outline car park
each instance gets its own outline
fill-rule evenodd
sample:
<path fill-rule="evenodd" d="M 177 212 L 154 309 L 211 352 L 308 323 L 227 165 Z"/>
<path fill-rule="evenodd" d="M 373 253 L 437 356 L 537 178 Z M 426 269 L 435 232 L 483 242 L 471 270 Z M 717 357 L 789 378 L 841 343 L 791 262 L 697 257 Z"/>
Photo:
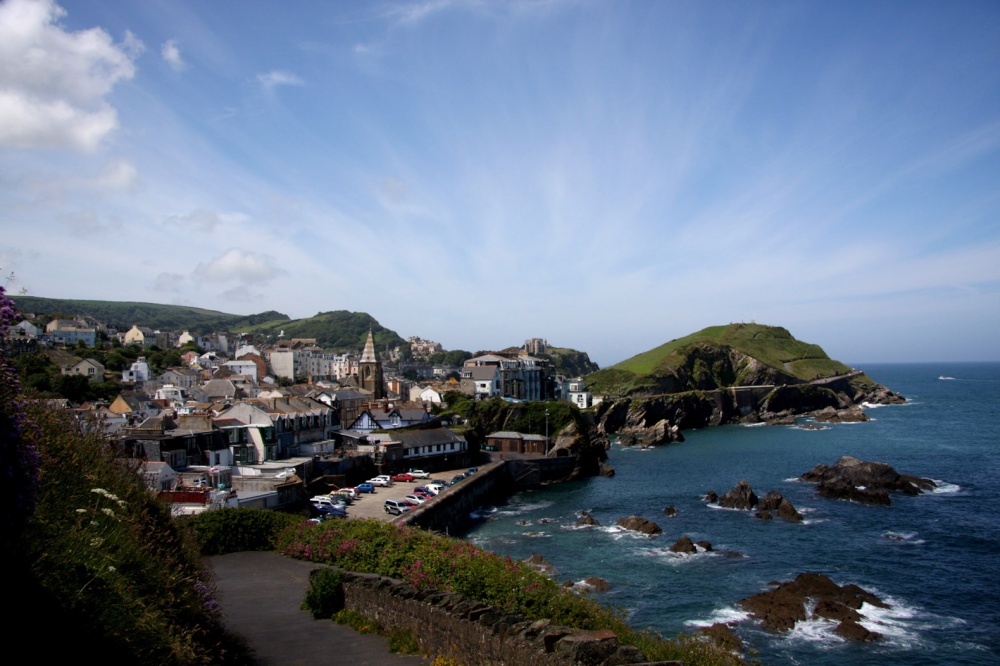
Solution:
<path fill-rule="evenodd" d="M 342 519 L 347 518 L 347 514 L 346 510 L 335 507 L 318 507 L 319 515 L 317 518 L 310 519 L 314 522 L 321 522 L 332 519 Z"/>
<path fill-rule="evenodd" d="M 385 501 L 384 506 L 384 511 L 388 514 L 399 515 L 409 510 L 414 506 L 404 500 L 396 500 L 390 499 Z"/>
<path fill-rule="evenodd" d="M 329 496 L 330 495 L 321 495 L 319 496 L 315 496 L 310 499 L 312 506 L 318 509 L 333 508 L 337 508 L 342 510 L 346 510 L 346 505 L 341 499 Z"/>

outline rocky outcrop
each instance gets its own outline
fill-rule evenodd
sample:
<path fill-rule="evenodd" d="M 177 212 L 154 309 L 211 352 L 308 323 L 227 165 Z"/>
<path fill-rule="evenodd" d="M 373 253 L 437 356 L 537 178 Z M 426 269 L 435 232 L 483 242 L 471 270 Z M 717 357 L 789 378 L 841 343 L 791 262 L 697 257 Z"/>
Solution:
<path fill-rule="evenodd" d="M 589 512 L 583 512 L 581 516 L 578 520 L 575 525 L 578 527 L 583 526 L 600 526 L 601 524 L 598 520 L 593 517 Z"/>
<path fill-rule="evenodd" d="M 778 491 L 770 491 L 760 502 L 757 507 L 760 512 L 767 512 L 774 511 L 778 517 L 791 522 L 801 522 L 803 519 L 802 515 L 796 510 L 793 504 Z"/>
<path fill-rule="evenodd" d="M 870 419 L 858 405 L 852 405 L 844 409 L 837 410 L 832 407 L 828 407 L 814 414 L 815 420 L 820 423 L 854 423 L 867 421 Z"/>
<path fill-rule="evenodd" d="M 842 456 L 833 467 L 820 464 L 799 478 L 804 481 L 817 483 L 817 490 L 821 496 L 836 499 L 846 499 L 863 503 L 881 505 L 890 505 L 889 492 L 899 492 L 910 495 L 915 495 L 935 489 L 936 485 L 931 479 L 899 474 L 891 465 L 880 462 L 865 462 L 849 456 Z"/>
<path fill-rule="evenodd" d="M 685 554 L 694 554 L 699 552 L 699 548 L 703 551 L 712 551 L 712 547 L 711 543 L 705 540 L 699 541 L 697 543 L 693 542 L 689 536 L 684 535 L 677 540 L 670 548 L 670 552 Z"/>
<path fill-rule="evenodd" d="M 821 617 L 839 622 L 835 632 L 849 640 L 870 641 L 880 637 L 878 633 L 867 630 L 859 622 L 864 618 L 859 611 L 864 603 L 883 608 L 890 607 L 876 596 L 855 585 L 839 586 L 826 576 L 814 573 L 802 573 L 793 581 L 778 584 L 774 589 L 741 600 L 737 603 L 750 613 L 751 617 L 760 621 L 762 627 L 771 631 L 786 632 L 792 629 L 796 623 L 807 619 L 807 607 L 813 606 L 812 618 Z"/>
<path fill-rule="evenodd" d="M 741 480 L 733 489 L 723 495 L 717 502 L 720 507 L 744 510 L 752 510 L 758 503 L 758 497 L 753 491 L 749 483 L 745 480 Z"/>
<path fill-rule="evenodd" d="M 677 510 L 674 506 L 669 506 L 663 509 L 663 515 L 667 517 L 677 517 Z"/>
<path fill-rule="evenodd" d="M 620 518 L 616 524 L 624 529 L 650 535 L 662 534 L 662 530 L 655 522 L 633 515 L 632 516 Z"/>
<path fill-rule="evenodd" d="M 541 554 L 534 553 L 524 561 L 529 567 L 549 577 L 554 577 L 559 573 L 552 564 L 545 560 Z"/>
<path fill-rule="evenodd" d="M 728 625 L 721 623 L 716 623 L 710 626 L 702 628 L 700 632 L 710 638 L 717 646 L 735 653 L 740 653 L 745 650 L 745 646 L 743 642 L 733 631 Z"/>

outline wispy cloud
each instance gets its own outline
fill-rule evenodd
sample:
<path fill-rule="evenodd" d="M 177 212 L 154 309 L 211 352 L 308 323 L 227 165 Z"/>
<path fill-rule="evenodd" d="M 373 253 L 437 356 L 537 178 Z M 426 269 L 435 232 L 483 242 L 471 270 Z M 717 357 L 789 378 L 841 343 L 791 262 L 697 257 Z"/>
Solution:
<path fill-rule="evenodd" d="M 165 42 L 161 48 L 161 56 L 174 71 L 178 72 L 182 71 L 186 68 L 186 64 L 182 57 L 178 46 L 176 40 L 172 39 Z"/>
<path fill-rule="evenodd" d="M 213 282 L 237 282 L 245 284 L 264 284 L 287 272 L 278 267 L 274 257 L 266 254 L 261 254 L 236 248 L 231 248 L 222 255 L 207 262 L 199 264 L 195 270 L 195 275 L 202 279 L 209 280 Z"/>
<path fill-rule="evenodd" d="M 298 76 L 289 72 L 278 70 L 271 70 L 271 71 L 257 75 L 257 81 L 266 92 L 270 93 L 275 88 L 279 86 L 304 86 L 306 82 Z"/>

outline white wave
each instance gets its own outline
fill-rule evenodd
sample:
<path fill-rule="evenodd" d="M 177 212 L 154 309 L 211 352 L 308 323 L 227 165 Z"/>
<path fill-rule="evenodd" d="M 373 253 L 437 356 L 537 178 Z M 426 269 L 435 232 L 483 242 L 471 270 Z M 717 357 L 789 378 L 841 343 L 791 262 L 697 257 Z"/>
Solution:
<path fill-rule="evenodd" d="M 932 479 L 937 487 L 930 491 L 935 494 L 958 494 L 962 489 L 959 485 L 950 483 L 944 481 Z"/>
<path fill-rule="evenodd" d="M 765 422 L 760 422 L 756 423 L 748 423 L 740 424 L 744 427 L 750 428 L 766 426 L 769 425 Z"/>
<path fill-rule="evenodd" d="M 846 643 L 845 639 L 833 632 L 838 623 L 824 618 L 812 618 L 797 622 L 787 635 L 788 640 L 831 645 Z"/>
<path fill-rule="evenodd" d="M 862 409 L 875 409 L 893 406 L 889 404 L 871 403 L 864 400 L 861 404 Z"/>
<path fill-rule="evenodd" d="M 790 483 L 798 483 L 802 482 L 800 478 L 798 477 L 791 477 L 783 479 L 783 482 Z"/>
<path fill-rule="evenodd" d="M 957 379 L 955 377 L 947 376 L 943 376 L 943 375 L 938 377 L 939 380 L 943 380 L 954 381 Z"/>
<path fill-rule="evenodd" d="M 926 543 L 923 539 L 915 539 L 917 532 L 908 532 L 904 533 L 900 532 L 888 531 L 880 535 L 884 538 L 890 541 L 902 544 L 915 545 L 921 545 Z"/>
<path fill-rule="evenodd" d="M 522 535 L 529 538 L 549 538 L 551 535 L 543 531 L 530 531 L 528 532 L 523 532 Z"/>
<path fill-rule="evenodd" d="M 734 606 L 729 606 L 714 610 L 706 619 L 694 619 L 685 621 L 684 625 L 697 628 L 711 626 L 717 623 L 729 624 L 738 623 L 747 620 L 751 617 L 749 612 L 740 609 Z"/>

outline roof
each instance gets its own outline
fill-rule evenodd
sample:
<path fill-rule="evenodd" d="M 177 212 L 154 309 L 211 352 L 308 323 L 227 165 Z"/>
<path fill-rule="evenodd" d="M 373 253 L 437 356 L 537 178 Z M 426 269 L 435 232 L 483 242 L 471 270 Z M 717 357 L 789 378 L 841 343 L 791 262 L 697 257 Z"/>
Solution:
<path fill-rule="evenodd" d="M 404 448 L 414 448 L 424 446 L 455 443 L 464 441 L 465 440 L 446 428 L 433 428 L 418 430 L 392 431 L 390 435 L 392 441 L 400 442 Z"/>

